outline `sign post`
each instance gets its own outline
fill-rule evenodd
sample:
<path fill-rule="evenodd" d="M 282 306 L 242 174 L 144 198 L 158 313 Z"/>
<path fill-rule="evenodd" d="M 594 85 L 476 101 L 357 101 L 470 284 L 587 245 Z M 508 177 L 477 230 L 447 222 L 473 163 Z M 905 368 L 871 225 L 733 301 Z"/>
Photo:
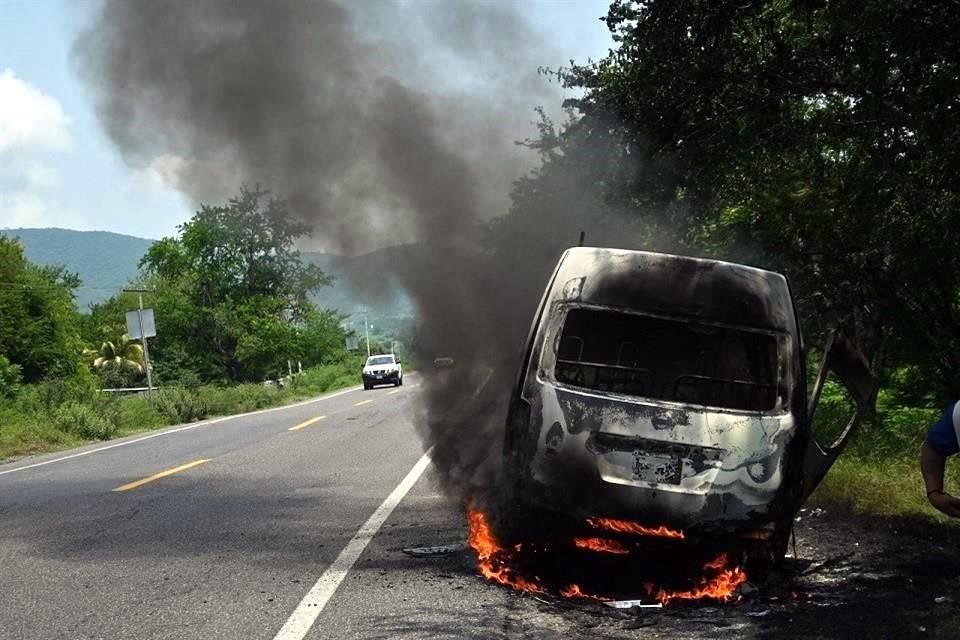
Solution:
<path fill-rule="evenodd" d="M 126 321 L 128 333 L 132 339 L 140 338 L 143 349 L 148 391 L 148 398 L 152 398 L 152 376 L 147 342 L 147 338 L 156 336 L 155 322 L 153 309 L 144 309 L 142 295 L 148 289 L 124 289 L 125 292 L 138 292 L 138 309 L 126 313 Z"/>

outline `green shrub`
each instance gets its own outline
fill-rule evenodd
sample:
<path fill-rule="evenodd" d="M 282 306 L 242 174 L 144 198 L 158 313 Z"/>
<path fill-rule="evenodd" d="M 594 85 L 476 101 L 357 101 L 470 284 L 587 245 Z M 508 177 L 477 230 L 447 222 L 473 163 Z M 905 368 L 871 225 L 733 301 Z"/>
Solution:
<path fill-rule="evenodd" d="M 203 387 L 197 390 L 205 400 L 211 413 L 215 415 L 225 415 L 250 411 L 277 404 L 286 395 L 284 391 L 272 386 L 266 386 L 254 384 L 244 384 L 231 387 Z"/>
<path fill-rule="evenodd" d="M 126 388 L 142 386 L 146 386 L 145 377 L 143 373 L 129 366 L 119 366 L 108 364 L 96 370 L 96 374 L 102 388 Z"/>
<path fill-rule="evenodd" d="M 117 426 L 114 422 L 91 407 L 74 400 L 69 400 L 56 409 L 53 418 L 54 423 L 59 430 L 77 435 L 82 438 L 104 440 L 112 438 L 116 434 Z"/>
<path fill-rule="evenodd" d="M 97 376 L 85 369 L 69 376 L 21 386 L 19 393 L 11 400 L 0 403 L 0 458 L 75 445 L 86 439 L 105 439 L 148 429 L 198 420 L 211 415 L 227 415 L 257 410 L 340 388 L 358 384 L 362 360 L 352 357 L 345 360 L 309 368 L 283 388 L 270 385 L 244 384 L 233 386 L 201 386 L 194 389 L 172 387 L 159 390 L 152 401 L 144 396 L 126 396 L 104 393 L 99 389 Z"/>
<path fill-rule="evenodd" d="M 357 384 L 360 382 L 360 372 L 364 363 L 364 358 L 351 357 L 342 361 L 318 366 L 304 370 L 303 374 L 295 377 L 293 386 L 299 395 L 310 395 Z"/>
<path fill-rule="evenodd" d="M 71 375 L 64 377 L 57 377 L 46 380 L 36 385 L 38 398 L 44 409 L 49 413 L 54 413 L 60 406 L 69 401 L 75 401 L 79 403 L 94 405 L 102 398 L 99 381 L 96 375 L 85 367 L 81 367 Z"/>
<path fill-rule="evenodd" d="M 53 420 L 33 414 L 23 415 L 18 409 L 9 407 L 0 410 L 0 459 L 11 456 L 22 455 L 46 451 L 55 448 L 77 444 L 81 441 L 80 437 L 74 434 L 60 430 Z"/>
<path fill-rule="evenodd" d="M 12 363 L 4 356 L 0 354 L 0 399 L 12 399 L 17 393 L 20 386 L 22 369 L 19 365 Z"/>
<path fill-rule="evenodd" d="M 116 403 L 115 420 L 121 433 L 129 433 L 164 426 L 168 423 L 167 417 L 159 411 L 155 403 L 143 395 L 120 397 Z"/>
<path fill-rule="evenodd" d="M 332 387 L 336 381 L 343 373 L 340 366 L 336 365 L 328 365 L 305 370 L 302 375 L 294 377 L 294 389 L 310 390 L 315 389 L 322 391 L 326 390 Z"/>
<path fill-rule="evenodd" d="M 170 387 L 157 392 L 155 396 L 157 410 L 168 420 L 169 424 L 177 424 L 196 421 L 205 418 L 209 413 L 207 403 L 201 395 L 179 387 Z"/>

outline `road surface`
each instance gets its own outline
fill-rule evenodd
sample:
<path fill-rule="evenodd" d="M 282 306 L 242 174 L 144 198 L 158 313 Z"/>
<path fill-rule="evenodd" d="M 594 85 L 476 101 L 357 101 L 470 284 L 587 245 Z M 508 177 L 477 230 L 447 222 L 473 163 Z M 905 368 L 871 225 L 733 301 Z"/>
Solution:
<path fill-rule="evenodd" d="M 289 407 L 189 425 L 0 466 L 0 638 L 130 639 L 417 638 L 496 638 L 779 637 L 788 632 L 797 637 L 958 637 L 960 613 L 951 580 L 960 570 L 960 540 L 952 530 L 886 521 L 869 521 L 807 510 L 798 524 L 798 560 L 791 560 L 791 580 L 731 607 L 682 607 L 641 615 L 551 603 L 489 585 L 475 575 L 469 551 L 432 559 L 415 559 L 401 552 L 404 547 L 461 541 L 465 537 L 462 512 L 439 492 L 409 416 L 418 381 L 412 376 L 404 387 L 346 391 Z"/>

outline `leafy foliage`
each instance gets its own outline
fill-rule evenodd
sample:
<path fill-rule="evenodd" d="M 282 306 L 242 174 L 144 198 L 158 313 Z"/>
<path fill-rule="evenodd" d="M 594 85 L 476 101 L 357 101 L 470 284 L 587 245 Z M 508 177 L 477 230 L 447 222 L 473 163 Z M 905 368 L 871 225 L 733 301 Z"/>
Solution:
<path fill-rule="evenodd" d="M 208 408 L 204 399 L 200 396 L 182 388 L 172 387 L 158 392 L 156 396 L 156 407 L 166 418 L 170 424 L 175 424 L 191 422 L 205 418 L 208 414 Z"/>
<path fill-rule="evenodd" d="M 76 329 L 72 289 L 80 285 L 78 278 L 59 267 L 39 266 L 30 263 L 24 257 L 22 248 L 17 240 L 0 236 L 0 343 L 0 352 L 9 362 L 18 365 L 24 382 L 35 382 L 48 375 L 66 375 L 77 368 L 81 344 Z"/>
<path fill-rule="evenodd" d="M 242 189 L 239 195 L 223 205 L 203 205 L 190 221 L 180 226 L 180 239 L 167 238 L 153 244 L 139 264 L 151 274 L 166 280 L 178 281 L 190 276 L 190 291 L 201 305 L 214 307 L 224 302 L 262 298 L 277 298 L 294 319 L 309 306 L 307 297 L 310 292 L 330 283 L 330 279 L 315 265 L 303 263 L 293 243 L 300 237 L 308 234 L 309 227 L 293 219 L 284 200 L 269 197 L 268 191 Z"/>
<path fill-rule="evenodd" d="M 917 365 L 939 398 L 960 395 L 960 294 L 960 256 L 952 245 L 960 230 L 957 199 L 960 192 L 960 120 L 955 113 L 960 95 L 960 41 L 955 36 L 960 15 L 945 4 L 916 5 L 886 0 L 862 2 L 788 2 L 713 0 L 635 2 L 615 0 L 605 18 L 618 46 L 602 61 L 560 70 L 561 81 L 583 94 L 567 104 L 580 115 L 558 132 L 547 122 L 533 145 L 543 156 L 542 168 L 516 186 L 514 214 L 506 225 L 547 219 L 537 215 L 558 194 L 574 194 L 575 208 L 589 220 L 615 214 L 646 228 L 645 246 L 745 261 L 784 271 L 791 279 L 808 332 L 814 334 L 839 321 L 850 318 L 863 342 L 875 346 L 884 334 L 891 336 L 892 357 L 898 365 Z"/>
<path fill-rule="evenodd" d="M 10 399 L 15 396 L 20 386 L 22 368 L 18 365 L 12 363 L 4 356 L 0 354 L 0 399 Z"/>
<path fill-rule="evenodd" d="M 124 334 L 114 341 L 104 341 L 99 350 L 86 349 L 83 354 L 91 358 L 94 369 L 107 369 L 111 368 L 124 369 L 132 369 L 138 372 L 143 372 L 144 355 L 142 346 L 130 340 L 128 335 Z"/>
<path fill-rule="evenodd" d="M 200 419 L 209 415 L 226 415 L 286 403 L 327 391 L 357 384 L 362 360 L 356 355 L 342 361 L 310 368 L 294 378 L 293 384 L 282 389 L 261 384 L 205 385 L 191 389 L 177 388 L 164 389 L 155 394 L 156 402 L 151 402 L 144 396 L 115 396 L 98 391 L 94 374 L 83 368 L 69 378 L 25 386 L 12 401 L 0 401 L 0 458 L 78 444 L 85 440 L 115 437 L 162 426 Z"/>
<path fill-rule="evenodd" d="M 311 292 L 332 282 L 317 266 L 303 262 L 293 243 L 308 232 L 308 227 L 292 218 L 285 201 L 271 197 L 267 191 L 242 189 L 239 195 L 222 205 L 203 205 L 190 221 L 181 226 L 178 238 L 165 238 L 152 245 L 140 263 L 150 289 L 145 302 L 155 308 L 159 334 L 149 342 L 158 381 L 193 386 L 205 381 L 227 380 L 237 382 L 262 380 L 287 373 L 287 360 L 309 366 L 342 358 L 345 336 L 336 313 L 317 310 L 309 300 Z M 115 335 L 125 310 L 136 305 L 131 294 L 122 294 L 92 308 L 87 335 Z"/>
<path fill-rule="evenodd" d="M 289 213 L 285 202 L 259 190 L 244 190 L 227 204 L 203 207 L 180 230 L 180 236 L 157 241 L 141 261 L 142 273 L 152 291 L 145 302 L 156 308 L 159 335 L 149 342 L 155 380 L 163 386 L 153 401 L 140 397 L 118 397 L 102 392 L 101 387 L 126 387 L 142 381 L 145 362 L 142 347 L 125 335 L 124 313 L 140 303 L 134 294 L 122 293 L 92 307 L 88 317 L 76 313 L 71 292 L 80 281 L 63 269 L 29 264 L 18 241 L 0 236 L 0 457 L 95 439 L 105 439 L 143 429 L 201 419 L 213 412 L 225 414 L 268 406 L 357 382 L 360 364 L 344 347 L 345 336 L 339 313 L 315 309 L 308 296 L 331 281 L 318 267 L 303 263 L 293 243 L 308 230 Z M 241 383 L 287 374 L 288 364 L 307 366 L 306 372 L 285 388 Z M 84 351 L 80 333 L 90 347 Z"/>
<path fill-rule="evenodd" d="M 117 428 L 115 424 L 102 414 L 89 405 L 81 403 L 75 400 L 70 400 L 59 406 L 53 416 L 54 423 L 59 430 L 76 435 L 84 439 L 108 440 L 115 435 Z"/>

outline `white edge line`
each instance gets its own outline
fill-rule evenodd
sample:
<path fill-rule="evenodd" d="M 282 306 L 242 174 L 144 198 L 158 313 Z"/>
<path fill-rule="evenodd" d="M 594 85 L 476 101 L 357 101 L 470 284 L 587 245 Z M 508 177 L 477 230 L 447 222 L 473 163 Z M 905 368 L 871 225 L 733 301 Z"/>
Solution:
<path fill-rule="evenodd" d="M 419 460 L 400 483 L 361 527 L 304 597 L 274 638 L 274 640 L 302 640 L 310 630 L 317 618 L 376 533 L 419 478 L 430 463 L 430 449 Z"/>
<path fill-rule="evenodd" d="M 329 394 L 291 404 L 206 420 L 170 429 L 155 432 L 141 437 L 67 455 L 10 469 L 0 470 L 0 476 L 77 458 L 145 441 L 151 439 L 235 419 L 289 409 L 329 399 L 352 392 L 357 391 L 361 388 L 360 385 Z"/>

